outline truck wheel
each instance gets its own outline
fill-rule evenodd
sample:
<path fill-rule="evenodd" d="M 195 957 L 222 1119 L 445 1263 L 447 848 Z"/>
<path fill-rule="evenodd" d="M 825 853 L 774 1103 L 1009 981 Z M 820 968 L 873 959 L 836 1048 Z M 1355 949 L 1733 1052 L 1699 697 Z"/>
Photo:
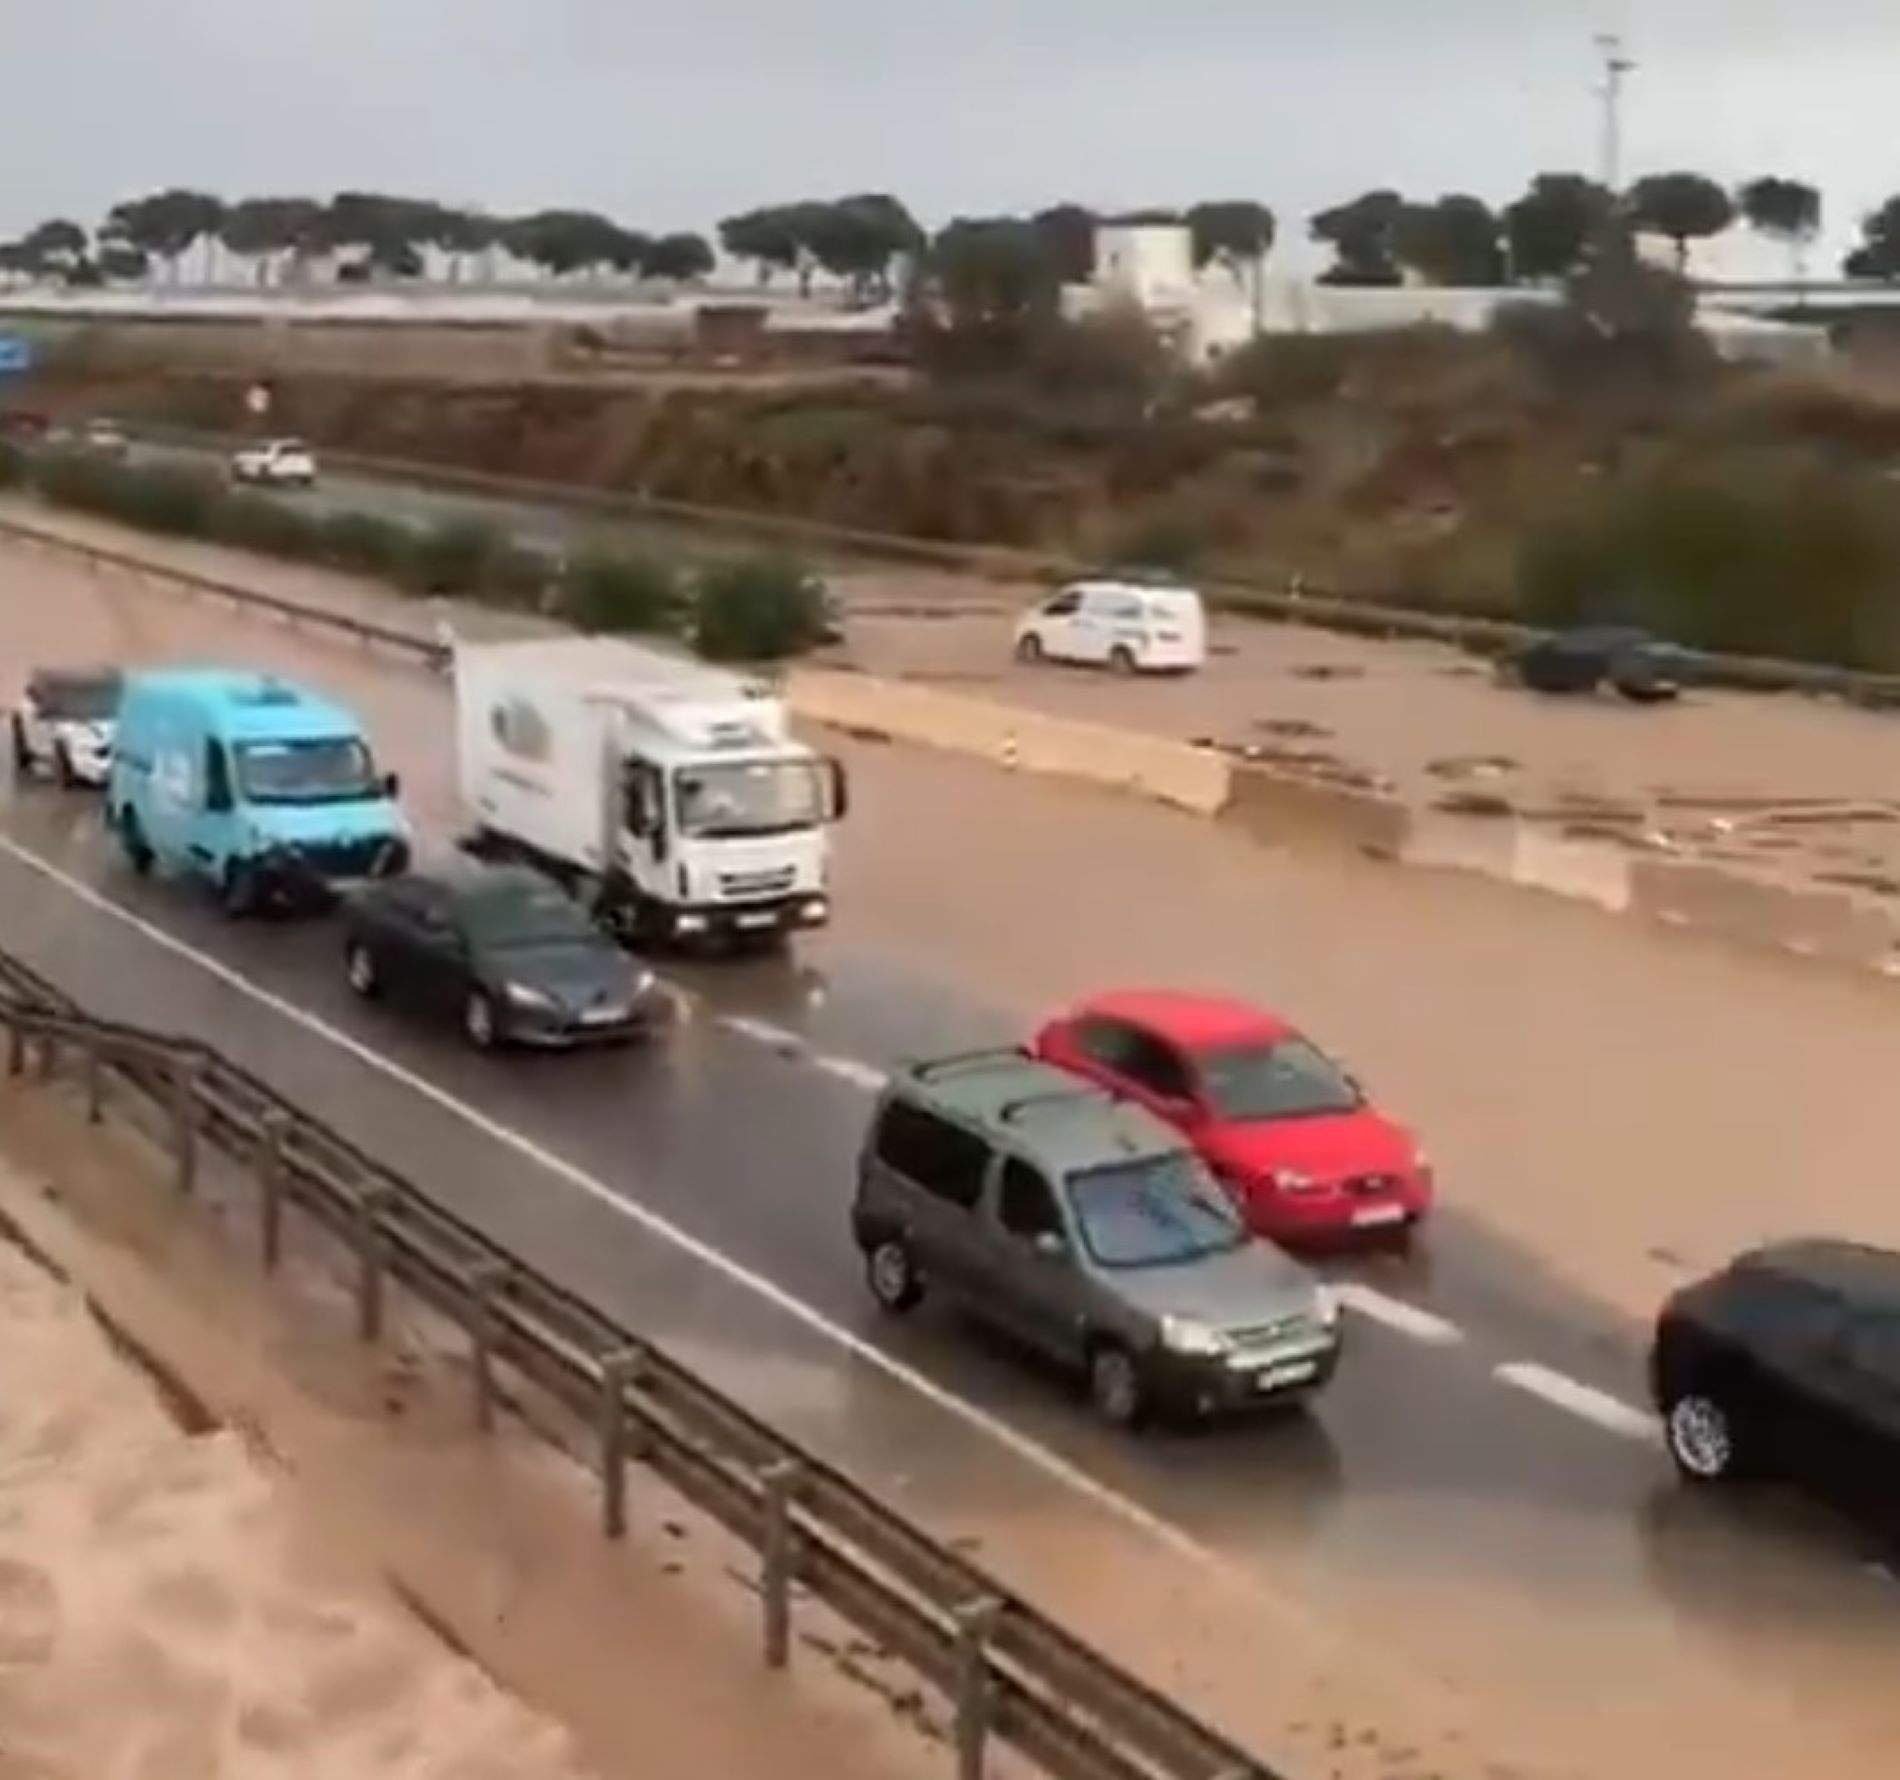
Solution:
<path fill-rule="evenodd" d="M 134 874 L 141 877 L 148 875 L 154 862 L 154 854 L 142 831 L 142 826 L 134 809 L 128 806 L 122 811 L 119 827 L 121 843 Z"/>

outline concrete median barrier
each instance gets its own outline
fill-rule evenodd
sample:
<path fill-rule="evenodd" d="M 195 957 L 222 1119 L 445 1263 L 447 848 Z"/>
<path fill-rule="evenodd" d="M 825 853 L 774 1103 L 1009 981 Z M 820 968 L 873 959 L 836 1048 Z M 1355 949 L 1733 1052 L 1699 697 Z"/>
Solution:
<path fill-rule="evenodd" d="M 1777 946 L 1794 954 L 1900 975 L 1900 915 L 1842 890 L 1808 889 L 1749 878 L 1716 866 L 1677 861 L 1640 860 L 1632 868 L 1633 910 L 1668 923 L 1721 934 L 1751 944 Z"/>
<path fill-rule="evenodd" d="M 1225 822 L 1266 845 L 1334 844 L 1386 859 L 1403 858 L 1411 823 L 1411 813 L 1401 801 L 1370 791 L 1327 784 L 1265 767 L 1237 764 L 1230 766 L 1231 796 L 1222 815 Z"/>
<path fill-rule="evenodd" d="M 850 731 L 868 732 L 982 758 L 1009 768 L 1084 781 L 1133 792 L 1201 815 L 1217 815 L 1228 804 L 1233 773 L 1224 755 L 1169 738 L 1063 718 L 873 676 L 817 669 L 798 669 L 788 677 L 787 694 L 794 712 L 803 719 Z"/>

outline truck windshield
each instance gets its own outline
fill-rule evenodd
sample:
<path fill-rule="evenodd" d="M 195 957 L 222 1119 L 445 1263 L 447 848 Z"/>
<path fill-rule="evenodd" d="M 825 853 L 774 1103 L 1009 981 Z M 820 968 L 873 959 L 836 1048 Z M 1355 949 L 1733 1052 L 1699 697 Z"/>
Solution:
<path fill-rule="evenodd" d="M 237 780 L 245 801 L 261 804 L 293 804 L 357 801 L 383 796 L 368 749 L 360 740 L 349 738 L 241 743 L 235 748 Z"/>
<path fill-rule="evenodd" d="M 681 833 L 706 838 L 763 835 L 811 827 L 825 819 L 821 769 L 816 762 L 784 761 L 699 765 L 677 771 L 675 781 Z"/>

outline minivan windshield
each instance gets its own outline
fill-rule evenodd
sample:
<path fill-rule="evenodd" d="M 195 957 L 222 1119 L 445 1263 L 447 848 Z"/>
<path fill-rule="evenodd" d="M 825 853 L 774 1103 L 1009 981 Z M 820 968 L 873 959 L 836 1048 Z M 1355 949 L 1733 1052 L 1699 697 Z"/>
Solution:
<path fill-rule="evenodd" d="M 680 829 L 684 835 L 708 838 L 767 835 L 815 826 L 824 819 L 824 795 L 820 764 L 804 760 L 697 765 L 679 770 L 675 779 Z"/>
<path fill-rule="evenodd" d="M 1176 1265 L 1237 1248 L 1247 1240 L 1245 1228 L 1194 1156 L 1184 1151 L 1088 1169 L 1068 1176 L 1067 1194 L 1082 1241 L 1092 1259 L 1103 1268 L 1127 1269 Z"/>
<path fill-rule="evenodd" d="M 359 801 L 383 796 L 367 746 L 356 738 L 328 738 L 317 740 L 256 741 L 237 744 L 235 749 L 237 781 L 244 800 L 259 804 L 296 804 Z"/>
<path fill-rule="evenodd" d="M 1242 1122 L 1301 1118 L 1353 1112 L 1361 1106 L 1361 1095 L 1350 1079 L 1318 1049 L 1304 1039 L 1291 1038 L 1272 1043 L 1230 1047 L 1201 1053 L 1197 1060 L 1207 1097 L 1220 1119 Z"/>

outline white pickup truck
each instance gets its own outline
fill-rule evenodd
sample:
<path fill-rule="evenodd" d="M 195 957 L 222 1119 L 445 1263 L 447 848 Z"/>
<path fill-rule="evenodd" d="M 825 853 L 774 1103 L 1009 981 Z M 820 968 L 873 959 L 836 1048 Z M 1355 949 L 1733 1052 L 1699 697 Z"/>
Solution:
<path fill-rule="evenodd" d="M 231 456 L 230 467 L 232 478 L 238 482 L 284 487 L 312 487 L 317 479 L 316 461 L 308 446 L 300 440 L 285 438 L 239 449 Z"/>

